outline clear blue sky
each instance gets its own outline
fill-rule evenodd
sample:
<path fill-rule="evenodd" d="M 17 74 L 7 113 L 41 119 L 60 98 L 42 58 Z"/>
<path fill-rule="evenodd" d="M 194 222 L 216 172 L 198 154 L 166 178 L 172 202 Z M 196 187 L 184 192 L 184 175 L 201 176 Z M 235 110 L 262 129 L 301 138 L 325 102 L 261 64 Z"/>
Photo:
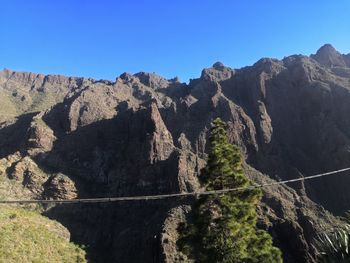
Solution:
<path fill-rule="evenodd" d="M 113 80 L 123 72 L 135 73 L 141 71 L 155 72 L 168 78 L 179 76 L 181 80 L 186 81 L 190 78 L 198 77 L 202 69 L 218 61 L 235 68 L 250 65 L 262 57 L 282 58 L 287 55 L 313 53 L 323 44 L 330 43 L 343 53 L 350 53 L 350 0 L 327 1 L 323 0 L 263 0 L 116 0 L 112 1 L 104 0 L 13 0 L 0 2 L 0 68 L 38 72 L 92 77 Z"/>

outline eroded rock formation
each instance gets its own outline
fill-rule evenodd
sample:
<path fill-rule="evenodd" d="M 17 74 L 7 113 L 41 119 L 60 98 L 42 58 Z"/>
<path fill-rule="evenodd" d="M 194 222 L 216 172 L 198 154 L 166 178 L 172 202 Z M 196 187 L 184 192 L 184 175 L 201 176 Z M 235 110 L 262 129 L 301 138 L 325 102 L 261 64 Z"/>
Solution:
<path fill-rule="evenodd" d="M 282 60 L 263 58 L 252 66 L 234 70 L 218 62 L 202 72 L 200 78 L 191 80 L 189 84 L 182 83 L 176 78 L 169 80 L 151 73 L 123 74 L 114 81 L 108 81 L 17 72 L 6 70 L 0 72 L 0 142 L 0 162 L 5 168 L 0 168 L 0 176 L 19 181 L 37 198 L 62 198 L 146 195 L 194 191 L 199 189 L 198 176 L 205 165 L 208 133 L 212 119 L 220 117 L 229 123 L 229 140 L 240 147 L 246 161 L 246 172 L 257 184 L 274 180 L 294 178 L 350 166 L 350 122 L 348 116 L 350 109 L 350 55 L 342 55 L 330 45 L 324 45 L 314 56 L 293 55 Z M 46 215 L 63 223 L 70 231 L 74 240 L 89 245 L 89 256 L 93 261 L 112 262 L 181 262 L 181 256 L 176 249 L 177 225 L 188 216 L 192 199 L 94 205 L 56 206 L 47 211 Z M 268 229 L 284 253 L 285 262 L 315 262 L 315 252 L 311 244 L 316 232 L 338 223 L 331 213 L 340 214 L 349 209 L 350 197 L 348 189 L 349 177 L 339 175 L 303 184 L 266 188 L 259 210 L 261 227 Z M 36 168 L 43 172 L 40 176 L 35 172 Z"/>

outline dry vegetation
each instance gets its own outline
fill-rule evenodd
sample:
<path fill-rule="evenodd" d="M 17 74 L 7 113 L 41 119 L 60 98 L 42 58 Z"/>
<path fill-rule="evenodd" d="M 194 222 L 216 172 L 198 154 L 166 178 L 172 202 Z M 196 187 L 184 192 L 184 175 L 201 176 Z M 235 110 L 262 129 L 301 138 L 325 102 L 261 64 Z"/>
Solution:
<path fill-rule="evenodd" d="M 17 207 L 0 205 L 0 262 L 5 262 L 9 263 L 16 262 L 20 262 L 24 263 L 29 262 L 51 262 L 86 262 L 84 250 L 74 244 L 69 242 L 69 232 L 63 226 L 56 222 L 48 219 L 32 211 Z"/>

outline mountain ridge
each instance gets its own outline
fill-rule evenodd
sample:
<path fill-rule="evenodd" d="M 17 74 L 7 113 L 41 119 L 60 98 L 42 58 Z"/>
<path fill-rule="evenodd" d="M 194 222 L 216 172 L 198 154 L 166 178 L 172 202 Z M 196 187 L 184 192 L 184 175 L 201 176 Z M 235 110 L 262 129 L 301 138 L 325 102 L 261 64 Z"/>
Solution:
<path fill-rule="evenodd" d="M 124 73 L 112 81 L 26 73 L 0 72 L 0 94 L 6 103 L 0 109 L 0 160 L 6 169 L 0 174 L 25 186 L 33 198 L 62 198 L 142 195 L 196 191 L 199 186 L 197 178 L 205 164 L 208 132 L 212 120 L 218 116 L 228 123 L 230 141 L 240 147 L 245 160 L 245 172 L 256 182 L 270 182 L 274 180 L 289 179 L 350 166 L 350 122 L 347 117 L 350 107 L 350 70 L 346 61 L 348 55 L 342 55 L 327 45 L 311 56 L 293 55 L 280 60 L 263 58 L 251 66 L 233 70 L 219 62 L 203 70 L 200 77 L 185 84 L 176 79 L 168 80 L 155 74 L 142 72 L 134 74 Z M 49 208 L 45 213 L 48 217 L 58 220 L 70 230 L 73 240 L 89 246 L 88 256 L 97 262 L 112 262 L 115 257 L 121 262 L 151 262 L 156 255 L 165 262 L 181 262 L 176 246 L 176 227 L 186 216 L 191 200 L 158 202 L 113 205 L 77 206 L 75 213 L 65 205 Z M 260 209 L 260 226 L 272 233 L 275 243 L 283 248 L 285 262 L 316 262 L 312 240 L 318 232 L 339 222 L 330 212 L 339 215 L 349 209 L 346 205 L 350 200 L 346 186 L 349 180 L 342 176 L 265 190 Z M 35 164 L 44 175 L 37 172 Z M 106 238 L 100 233 L 108 233 Z"/>
<path fill-rule="evenodd" d="M 346 67 L 350 67 L 350 53 L 346 54 L 343 54 L 338 51 L 330 44 L 325 44 L 317 50 L 315 54 L 305 55 L 292 55 L 285 57 L 281 59 L 266 57 L 260 59 L 252 65 L 248 66 L 244 66 L 240 68 L 231 68 L 234 70 L 238 70 L 253 66 L 257 63 L 262 60 L 282 61 L 287 58 L 295 56 L 300 56 L 313 58 L 321 64 L 327 64 L 324 66 L 330 66 L 326 62 L 322 62 L 322 59 L 317 59 L 318 56 L 328 56 L 327 60 L 331 58 L 328 57 L 335 54 L 341 57 L 346 63 L 341 65 Z M 55 77 L 59 78 L 62 77 L 70 79 L 86 79 L 90 80 L 94 82 L 102 82 L 113 83 L 112 79 L 103 79 L 91 77 L 82 77 L 70 75 L 60 74 L 52 74 L 36 73 L 29 71 L 16 70 L 8 68 L 4 68 L 0 72 L 3 76 L 15 73 L 16 74 L 20 74 L 38 77 L 40 78 L 51 77 Z M 168 79 L 154 72 L 147 72 L 142 71 L 134 73 L 124 72 L 116 77 L 115 81 L 119 78 L 125 78 L 125 76 L 132 76 L 152 75 L 165 80 L 170 81 L 174 81 L 178 82 L 185 83 L 180 81 L 179 77 L 170 78 Z M 232 69 L 228 66 L 226 66 L 221 62 L 216 60 L 210 68 L 218 69 L 216 70 L 227 68 Z M 190 78 L 190 80 L 194 80 L 197 78 Z"/>

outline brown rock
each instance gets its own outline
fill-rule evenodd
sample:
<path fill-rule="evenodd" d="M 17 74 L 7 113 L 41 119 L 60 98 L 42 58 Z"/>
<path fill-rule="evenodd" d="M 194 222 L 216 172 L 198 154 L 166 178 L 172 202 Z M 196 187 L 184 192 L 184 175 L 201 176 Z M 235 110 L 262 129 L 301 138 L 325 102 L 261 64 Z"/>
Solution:
<path fill-rule="evenodd" d="M 171 153 L 173 152 L 174 148 L 172 136 L 166 127 L 159 112 L 156 102 L 152 101 L 150 108 L 150 120 L 154 126 L 153 133 L 149 135 L 151 136 L 150 141 L 150 159 L 151 163 L 168 159 Z"/>
<path fill-rule="evenodd" d="M 319 62 L 319 63 L 324 65 L 328 67 L 332 67 L 337 66 L 342 67 L 346 67 L 346 63 L 343 56 L 332 46 L 330 44 L 326 44 L 319 49 L 315 55 L 311 55 L 311 57 Z"/>
<path fill-rule="evenodd" d="M 41 113 L 33 118 L 33 120 L 31 123 L 27 133 L 28 135 L 28 144 L 27 146 L 29 155 L 34 156 L 40 153 L 48 152 L 48 151 L 52 150 L 54 142 L 56 139 L 54 133 L 41 118 L 43 113 Z"/>
<path fill-rule="evenodd" d="M 77 198 L 77 190 L 75 184 L 70 178 L 63 174 L 58 174 L 49 178 L 47 182 L 45 184 L 45 190 L 43 194 L 44 197 L 50 199 L 73 199 Z"/>

